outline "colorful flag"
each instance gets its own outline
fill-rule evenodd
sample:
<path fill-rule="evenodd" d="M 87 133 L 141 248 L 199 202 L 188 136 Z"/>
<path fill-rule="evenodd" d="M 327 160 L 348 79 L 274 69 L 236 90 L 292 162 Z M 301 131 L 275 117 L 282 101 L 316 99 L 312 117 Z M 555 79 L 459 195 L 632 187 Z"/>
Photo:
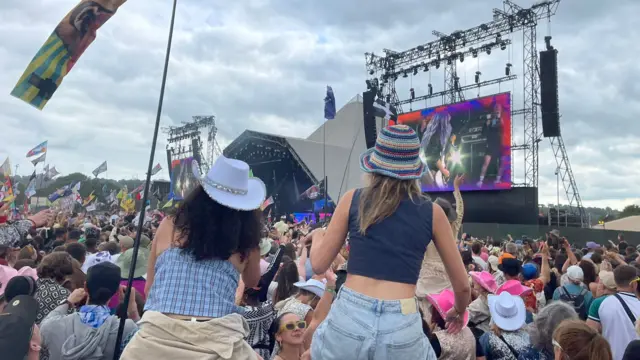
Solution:
<path fill-rule="evenodd" d="M 56 176 L 60 174 L 55 167 L 50 168 L 45 174 L 45 180 L 50 180 L 54 178 Z"/>
<path fill-rule="evenodd" d="M 152 176 L 155 175 L 162 170 L 161 164 L 159 163 L 152 169 L 151 174 Z"/>
<path fill-rule="evenodd" d="M 92 191 L 90 195 L 86 198 L 85 198 L 83 202 L 83 206 L 87 206 L 97 197 L 94 195 L 94 191 Z"/>
<path fill-rule="evenodd" d="M 50 168 L 48 164 L 43 168 L 43 174 L 45 174 L 45 175 L 49 172 L 49 168 Z"/>
<path fill-rule="evenodd" d="M 79 192 L 81 188 L 81 181 L 79 181 L 74 185 L 73 190 L 76 190 L 74 191 Z"/>
<path fill-rule="evenodd" d="M 4 175 L 4 176 L 8 177 L 12 175 L 11 168 L 11 163 L 9 157 L 6 158 L 6 159 L 0 167 L 0 174 Z"/>
<path fill-rule="evenodd" d="M 36 194 L 36 190 L 35 186 L 36 180 L 34 177 L 33 179 L 31 179 L 25 191 L 25 195 L 28 199 L 29 198 Z"/>
<path fill-rule="evenodd" d="M 96 37 L 96 31 L 108 20 L 114 15 L 117 10 L 126 0 L 112 0 L 102 1 L 82 0 L 60 22 L 29 64 L 10 94 L 24 101 L 41 110 L 52 96 L 83 53 Z"/>
<path fill-rule="evenodd" d="M 324 186 L 324 180 L 322 180 L 319 184 L 315 184 L 310 187 L 301 194 L 300 194 L 299 198 L 302 199 L 309 199 L 313 200 L 318 198 L 322 193 Z"/>
<path fill-rule="evenodd" d="M 260 207 L 261 210 L 263 211 L 268 207 L 274 203 L 274 201 L 273 196 L 271 196 L 265 200 Z"/>
<path fill-rule="evenodd" d="M 37 157 L 32 160 L 31 161 L 34 166 L 36 166 L 38 163 L 43 162 L 46 160 L 46 153 L 43 153 L 43 154 Z"/>
<path fill-rule="evenodd" d="M 324 115 L 325 119 L 330 120 L 334 119 L 336 114 L 336 108 L 335 97 L 332 89 L 331 86 L 327 86 L 326 93 L 326 95 L 324 99 L 325 104 L 324 111 Z"/>
<path fill-rule="evenodd" d="M 104 161 L 101 165 L 92 172 L 95 177 L 96 177 L 100 174 L 107 171 L 108 167 L 107 166 L 107 161 Z"/>
<path fill-rule="evenodd" d="M 26 155 L 27 158 L 44 153 L 46 153 L 48 145 L 48 141 L 44 141 L 29 151 Z"/>

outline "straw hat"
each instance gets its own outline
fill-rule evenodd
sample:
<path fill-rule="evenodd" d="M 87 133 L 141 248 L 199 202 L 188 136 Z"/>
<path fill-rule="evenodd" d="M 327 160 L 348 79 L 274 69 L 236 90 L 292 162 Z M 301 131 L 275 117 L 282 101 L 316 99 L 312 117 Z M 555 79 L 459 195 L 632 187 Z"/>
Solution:
<path fill-rule="evenodd" d="M 409 127 L 405 125 L 395 125 L 383 128 L 378 136 L 374 147 L 366 151 L 361 155 L 360 164 L 362 170 L 368 173 L 375 173 L 402 180 L 406 180 L 419 179 L 424 171 L 424 165 L 419 158 L 420 144 L 417 134 Z"/>
<path fill-rule="evenodd" d="M 254 177 L 250 177 L 250 171 L 249 167 L 245 162 L 220 156 L 205 176 L 201 176 L 197 161 L 192 161 L 192 170 L 194 175 L 210 198 L 220 204 L 236 210 L 242 210 L 246 211 L 258 209 L 265 199 L 266 195 L 266 188 L 264 183 L 259 179 Z"/>

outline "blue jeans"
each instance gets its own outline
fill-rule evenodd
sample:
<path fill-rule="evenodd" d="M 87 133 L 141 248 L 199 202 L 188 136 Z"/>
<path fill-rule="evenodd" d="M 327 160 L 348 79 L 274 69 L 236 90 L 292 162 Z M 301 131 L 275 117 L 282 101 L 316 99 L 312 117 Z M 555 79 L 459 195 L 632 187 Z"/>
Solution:
<path fill-rule="evenodd" d="M 311 348 L 311 356 L 313 360 L 367 360 L 406 359 L 411 360 L 422 359 L 435 360 L 436 356 L 429 342 L 423 332 L 421 318 L 417 310 L 417 304 L 415 299 L 411 299 L 387 301 L 375 299 L 356 292 L 343 286 L 336 299 L 327 317 L 316 330 L 313 337 Z"/>

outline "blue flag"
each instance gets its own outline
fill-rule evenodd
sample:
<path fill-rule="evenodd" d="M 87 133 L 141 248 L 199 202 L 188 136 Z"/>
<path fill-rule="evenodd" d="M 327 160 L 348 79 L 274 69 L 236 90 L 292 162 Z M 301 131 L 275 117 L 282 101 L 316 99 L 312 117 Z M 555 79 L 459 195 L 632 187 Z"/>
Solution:
<path fill-rule="evenodd" d="M 329 86 L 327 86 L 326 95 L 324 99 L 325 103 L 324 111 L 324 115 L 325 119 L 330 120 L 334 119 L 336 114 L 336 107 L 334 94 L 332 88 Z"/>

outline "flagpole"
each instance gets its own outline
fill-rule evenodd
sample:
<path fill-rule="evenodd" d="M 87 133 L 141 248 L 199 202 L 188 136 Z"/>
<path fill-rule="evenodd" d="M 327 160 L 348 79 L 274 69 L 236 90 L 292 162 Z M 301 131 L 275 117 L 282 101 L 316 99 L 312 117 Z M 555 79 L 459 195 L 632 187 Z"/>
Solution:
<path fill-rule="evenodd" d="M 173 0 L 173 4 L 164 65 L 154 130 L 150 153 L 146 178 L 146 184 L 150 183 L 151 171 L 153 166 L 162 111 L 165 88 L 169 64 L 177 4 L 177 0 Z M 127 308 L 131 295 L 132 283 L 136 266 L 144 220 L 144 216 L 140 216 L 138 220 L 136 236 L 134 241 L 133 252 L 123 304 Z M 120 350 L 123 333 L 127 316 L 127 310 L 120 314 L 120 321 L 116 339 L 113 359 L 118 360 L 120 357 Z M 143 192 L 143 207 L 147 201 L 149 193 L 149 186 L 145 186 Z"/>
<path fill-rule="evenodd" d="M 323 175 L 325 199 L 323 206 L 323 213 L 327 214 L 326 213 L 327 199 L 327 194 L 328 190 L 326 180 L 326 131 L 327 119 L 325 119 L 325 121 L 323 125 Z M 320 219 L 318 219 L 318 222 L 320 222 Z"/>

